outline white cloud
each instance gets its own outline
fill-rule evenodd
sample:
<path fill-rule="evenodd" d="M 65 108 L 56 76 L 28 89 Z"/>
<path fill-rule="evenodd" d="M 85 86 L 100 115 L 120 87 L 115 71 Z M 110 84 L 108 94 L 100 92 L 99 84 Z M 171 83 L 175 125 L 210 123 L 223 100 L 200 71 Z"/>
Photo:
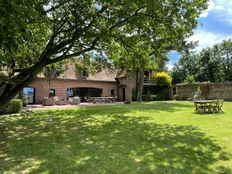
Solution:
<path fill-rule="evenodd" d="M 214 0 L 215 4 L 214 10 L 217 15 L 218 16 L 220 20 L 227 22 L 232 25 L 232 0 Z"/>
<path fill-rule="evenodd" d="M 173 62 L 170 62 L 166 64 L 166 66 L 170 72 L 173 68 L 174 64 Z"/>
<path fill-rule="evenodd" d="M 203 30 L 196 30 L 196 31 L 193 36 L 192 36 L 187 40 L 192 41 L 199 41 L 198 43 L 198 47 L 194 50 L 196 51 L 200 51 L 204 48 L 210 47 L 217 43 L 219 43 L 223 41 L 223 40 L 232 39 L 232 34 L 227 35 L 218 33 L 215 33 Z"/>
<path fill-rule="evenodd" d="M 208 9 L 207 9 L 199 16 L 202 17 L 207 17 L 210 11 L 214 9 L 215 5 L 213 0 L 210 0 L 208 3 Z"/>
<path fill-rule="evenodd" d="M 232 25 L 232 0 L 210 0 L 208 3 L 208 9 L 203 12 L 200 16 L 201 17 L 206 17 L 210 14 L 208 13 L 214 13 L 219 19 L 228 23 Z"/>
<path fill-rule="evenodd" d="M 222 11 L 222 12 L 227 10 L 221 5 L 217 5 L 217 7 L 216 5 L 214 9 L 217 11 Z"/>

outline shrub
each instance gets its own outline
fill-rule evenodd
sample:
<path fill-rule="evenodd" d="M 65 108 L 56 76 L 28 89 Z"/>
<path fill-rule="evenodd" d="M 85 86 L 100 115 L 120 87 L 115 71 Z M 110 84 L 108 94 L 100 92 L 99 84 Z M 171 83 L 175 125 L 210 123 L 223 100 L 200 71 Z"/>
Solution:
<path fill-rule="evenodd" d="M 179 100 L 179 96 L 180 95 L 177 94 L 173 95 L 174 100 Z"/>
<path fill-rule="evenodd" d="M 10 102 L 10 107 L 9 108 L 11 113 L 16 113 L 20 111 L 21 111 L 23 104 L 22 100 L 20 99 L 12 99 Z"/>
<path fill-rule="evenodd" d="M 0 114 L 4 114 L 17 113 L 20 111 L 21 111 L 23 104 L 22 100 L 20 99 L 12 99 L 4 108 L 0 108 Z"/>
<path fill-rule="evenodd" d="M 192 75 L 187 75 L 186 80 L 185 78 L 184 83 L 191 84 L 195 83 L 195 77 Z"/>
<path fill-rule="evenodd" d="M 169 88 L 167 87 L 163 87 L 159 90 L 159 94 L 158 92 L 155 100 L 161 101 L 162 100 L 168 100 L 169 98 Z"/>
<path fill-rule="evenodd" d="M 142 100 L 145 101 L 152 101 L 152 99 L 151 95 L 145 94 L 142 96 Z"/>
<path fill-rule="evenodd" d="M 168 73 L 164 72 L 158 72 L 154 77 L 154 78 L 156 82 L 157 86 L 171 86 L 172 80 L 172 78 Z"/>

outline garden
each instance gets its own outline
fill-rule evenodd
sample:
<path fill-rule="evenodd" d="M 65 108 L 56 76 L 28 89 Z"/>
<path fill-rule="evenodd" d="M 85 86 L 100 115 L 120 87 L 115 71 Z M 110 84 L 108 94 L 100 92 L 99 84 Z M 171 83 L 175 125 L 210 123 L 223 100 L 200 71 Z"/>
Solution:
<path fill-rule="evenodd" d="M 106 1 L 90 0 L 86 1 L 66 0 L 47 0 L 19 1 L 0 1 L 0 164 L 0 173 L 7 174 L 29 173 L 60 174 L 212 174 L 232 174 L 232 166 L 232 58 L 231 21 L 230 2 L 211 0 L 192 1 L 170 0 L 160 1 L 116 0 Z M 43 101 L 47 107 L 31 109 L 26 108 L 27 104 L 35 107 Z M 79 104 L 84 100 L 90 102 L 89 106 Z M 104 70 L 108 70 L 97 78 L 93 77 Z M 60 106 L 68 104 L 75 106 L 69 108 Z M 55 104 L 60 108 L 51 107 Z M 38 78 L 41 83 L 35 83 Z"/>
<path fill-rule="evenodd" d="M 0 125 L 0 173 L 83 173 L 87 174 L 98 173 L 125 173 L 142 174 L 147 173 L 171 174 L 175 173 L 182 174 L 193 174 L 232 173 L 232 145 L 231 141 L 232 137 L 232 113 L 232 102 L 225 102 L 223 106 L 224 113 L 212 114 L 198 114 L 194 112 L 194 106 L 192 102 L 186 101 L 164 101 L 162 102 L 156 102 L 138 103 L 127 105 L 97 106 L 80 107 L 73 109 L 54 109 L 39 111 L 22 112 L 18 114 L 1 116 Z"/>

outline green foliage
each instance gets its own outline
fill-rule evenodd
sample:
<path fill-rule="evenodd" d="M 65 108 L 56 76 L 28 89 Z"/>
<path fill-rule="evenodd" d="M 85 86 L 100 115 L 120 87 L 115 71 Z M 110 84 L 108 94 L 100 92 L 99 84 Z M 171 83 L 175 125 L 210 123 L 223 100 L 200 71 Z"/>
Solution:
<path fill-rule="evenodd" d="M 46 66 L 43 70 L 43 74 L 44 72 L 45 77 L 50 78 L 48 77 L 52 78 L 56 78 L 63 74 L 68 67 L 67 68 L 68 63 L 67 65 L 68 62 L 67 61 L 64 61 L 56 63 Z"/>
<path fill-rule="evenodd" d="M 164 72 L 157 72 L 154 77 L 154 78 L 156 82 L 157 86 L 171 86 L 172 80 L 172 78 L 168 73 Z"/>
<path fill-rule="evenodd" d="M 0 1 L 0 11 L 1 15 L 0 22 L 0 70 L 7 74 L 8 79 L 4 83 L 0 84 L 0 87 L 6 84 L 10 87 L 0 95 L 0 102 L 4 103 L 3 99 L 10 98 L 17 94 L 18 90 L 28 83 L 47 65 L 75 57 L 79 58 L 83 58 L 87 56 L 93 57 L 99 53 L 103 59 L 113 59 L 111 61 L 133 63 L 132 68 L 137 67 L 151 65 L 150 56 L 159 58 L 161 54 L 168 50 L 182 50 L 188 48 L 187 39 L 193 32 L 193 28 L 197 26 L 197 19 L 203 10 L 207 8 L 207 0 L 180 1 L 172 0 L 163 1 L 145 0 L 124 0 L 120 1 L 116 0 L 109 1 L 93 0 L 80 1 L 74 0 L 49 0 L 43 1 L 39 0 L 31 1 Z M 127 54 L 118 61 L 116 60 L 122 49 L 123 55 L 128 48 L 129 57 Z M 131 51 L 134 47 L 135 51 Z"/>
<path fill-rule="evenodd" d="M 153 100 L 152 96 L 148 94 L 144 94 L 143 96 L 142 94 L 142 100 L 145 101 L 153 101 Z"/>
<path fill-rule="evenodd" d="M 3 109 L 1 106 L 0 110 L 0 114 L 6 114 L 17 113 L 21 111 L 23 104 L 23 103 L 21 99 L 12 99 L 7 105 L 6 107 L 5 105 Z"/>
<path fill-rule="evenodd" d="M 91 55 L 102 52 L 104 54 L 110 51 L 112 44 L 116 43 L 124 47 L 129 49 L 133 47 L 137 50 L 135 59 L 153 52 L 158 55 L 168 48 L 175 49 L 181 49 L 185 45 L 185 39 L 192 33 L 192 29 L 197 26 L 196 19 L 206 7 L 206 0 L 198 1 L 179 1 L 169 0 L 164 2 L 158 1 L 130 1 L 126 0 L 120 1 L 77 1 L 67 1 L 53 0 L 44 1 L 36 0 L 34 1 L 7 1 L 1 2 L 0 7 L 1 17 L 0 22 L 1 30 L 0 55 L 1 59 L 0 66 L 7 66 L 11 76 L 18 70 L 22 70 L 31 66 L 40 60 L 42 54 L 46 54 L 47 59 L 54 59 L 59 57 L 58 61 L 62 59 L 74 57 L 77 55 L 83 56 L 87 54 Z M 47 43 L 51 44 L 48 50 L 44 50 Z M 142 66 L 144 61 L 139 61 Z M 88 51 L 83 50 L 90 47 Z M 95 52 L 90 52 L 95 48 Z M 175 20 L 181 18 L 183 20 Z M 117 49 L 113 51 L 117 53 Z"/>
<path fill-rule="evenodd" d="M 15 113 L 19 112 L 22 108 L 22 104 L 23 104 L 21 99 L 13 99 L 10 101 L 9 108 L 9 112 L 11 113 Z"/>
<path fill-rule="evenodd" d="M 113 68 L 112 63 L 109 63 L 107 59 L 102 55 L 98 54 L 96 54 L 93 56 L 85 55 L 84 57 L 80 57 L 77 61 L 75 58 L 70 61 L 70 62 L 74 63 L 75 67 L 78 72 L 85 70 L 90 73 L 93 74 L 95 74 L 99 72 L 103 69 L 106 68 L 111 69 Z"/>
<path fill-rule="evenodd" d="M 173 72 L 172 71 L 173 82 L 174 84 L 186 82 L 188 83 L 189 80 L 192 81 L 191 77 L 194 77 L 194 81 L 199 82 L 215 82 L 232 81 L 232 40 L 224 40 L 222 43 L 216 44 L 211 48 L 207 48 L 202 50 L 201 52 L 193 54 L 184 54 L 181 58 L 178 63 L 174 65 Z"/>
<path fill-rule="evenodd" d="M 21 71 L 26 68 L 36 63 L 45 46 L 48 39 L 49 31 L 49 23 L 47 22 L 47 18 L 44 12 L 43 6 L 42 6 L 44 2 L 42 2 L 39 0 L 29 1 L 25 1 L 22 0 L 18 1 L 1 1 L 0 4 L 0 15 L 1 13 L 0 22 L 0 72 L 3 68 L 7 68 L 8 76 L 10 77 Z"/>
<path fill-rule="evenodd" d="M 170 99 L 169 94 L 169 90 L 171 90 L 167 87 L 164 87 L 160 89 L 159 92 L 156 97 L 155 100 L 160 101 L 165 100 L 169 100 Z"/>
<path fill-rule="evenodd" d="M 185 78 L 184 83 L 191 84 L 195 83 L 195 79 L 194 75 L 187 75 L 186 80 Z"/>

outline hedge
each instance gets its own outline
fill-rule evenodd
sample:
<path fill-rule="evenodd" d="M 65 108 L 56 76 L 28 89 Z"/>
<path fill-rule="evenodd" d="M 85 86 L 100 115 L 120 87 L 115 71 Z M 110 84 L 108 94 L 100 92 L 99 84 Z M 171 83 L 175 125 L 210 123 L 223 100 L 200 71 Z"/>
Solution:
<path fill-rule="evenodd" d="M 3 107 L 5 108 L 0 108 L 0 114 L 6 114 L 17 113 L 21 111 L 23 104 L 22 100 L 20 99 L 13 99 L 5 106 Z"/>

